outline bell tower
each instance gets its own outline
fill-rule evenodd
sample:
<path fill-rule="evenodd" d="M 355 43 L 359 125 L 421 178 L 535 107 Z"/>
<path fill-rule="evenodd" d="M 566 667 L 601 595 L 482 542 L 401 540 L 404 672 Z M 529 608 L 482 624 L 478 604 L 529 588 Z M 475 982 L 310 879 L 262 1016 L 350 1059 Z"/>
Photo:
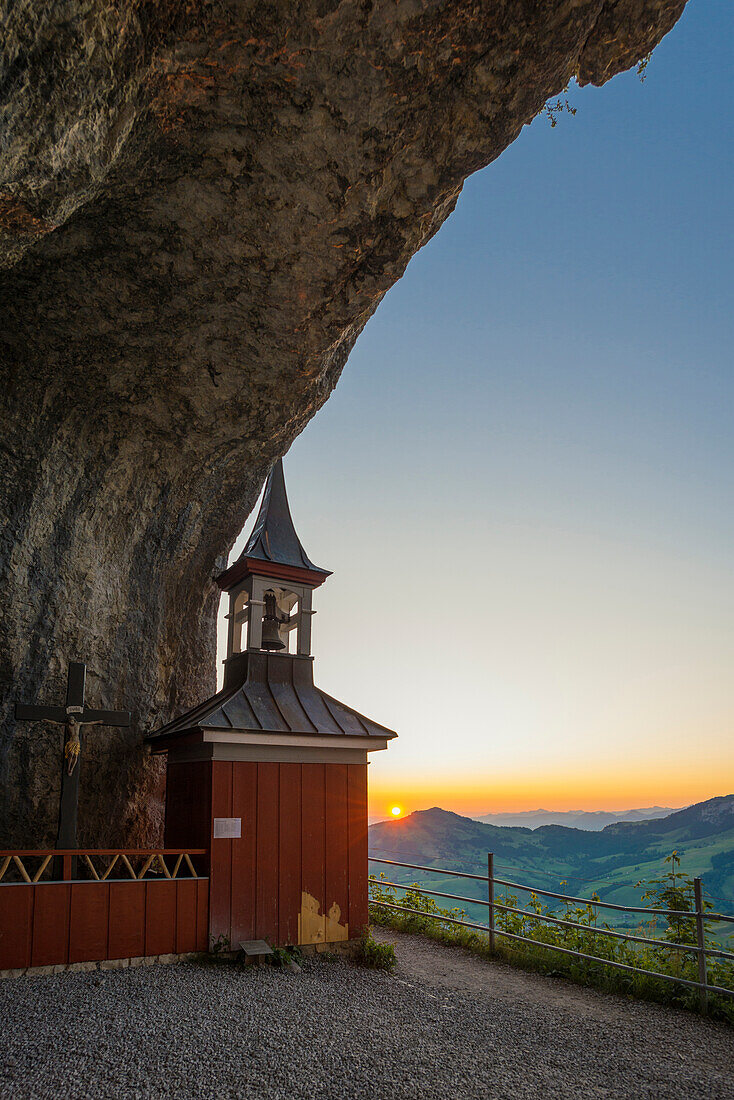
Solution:
<path fill-rule="evenodd" d="M 223 689 L 146 737 L 151 752 L 167 756 L 165 836 L 167 848 L 187 845 L 208 850 L 210 870 L 208 932 L 211 942 L 265 940 L 272 946 L 356 940 L 368 922 L 367 755 L 385 749 L 396 733 L 321 690 L 315 683 L 311 646 L 312 592 L 331 574 L 309 560 L 295 532 L 287 500 L 282 463 L 279 459 L 269 473 L 256 525 L 240 558 L 217 579 L 221 589 L 229 594 L 228 645 Z"/>
<path fill-rule="evenodd" d="M 247 651 L 264 651 L 309 657 L 311 653 L 312 592 L 332 573 L 313 564 L 306 554 L 294 528 L 286 492 L 282 459 L 278 459 L 269 473 L 259 513 L 253 530 L 240 558 L 216 580 L 219 586 L 229 594 L 227 657 L 225 663 L 225 684 L 228 670 L 240 654 Z"/>

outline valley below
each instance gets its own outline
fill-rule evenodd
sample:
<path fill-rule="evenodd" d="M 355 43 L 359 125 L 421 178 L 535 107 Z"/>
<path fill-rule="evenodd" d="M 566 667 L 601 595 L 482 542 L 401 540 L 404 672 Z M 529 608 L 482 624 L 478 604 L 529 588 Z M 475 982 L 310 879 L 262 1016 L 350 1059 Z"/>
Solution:
<path fill-rule="evenodd" d="M 658 879 L 671 869 L 664 861 L 675 850 L 679 856 L 681 873 L 703 879 L 705 893 L 717 911 L 734 913 L 734 794 L 713 798 L 657 819 L 610 824 L 598 832 L 550 824 L 533 829 L 486 824 L 437 807 L 415 812 L 402 819 L 376 823 L 369 828 L 370 873 L 400 884 L 417 883 L 425 888 L 484 900 L 487 896 L 487 883 L 389 865 L 378 860 L 410 863 L 451 871 L 487 875 L 487 853 L 493 853 L 496 879 L 531 888 L 525 891 L 498 883 L 497 898 L 506 892 L 517 897 L 519 905 L 526 905 L 534 888 L 587 898 L 596 893 L 604 901 L 627 906 L 648 905 L 642 898 L 648 881 Z M 646 918 L 607 911 L 604 918 L 611 926 L 631 928 L 640 924 Z M 470 920 L 486 922 L 487 906 L 464 904 Z M 717 927 L 717 934 L 725 938 L 731 933 L 731 925 Z M 563 906 L 563 902 L 545 898 L 551 911 Z M 437 898 L 438 904 L 449 909 L 457 903 Z"/>

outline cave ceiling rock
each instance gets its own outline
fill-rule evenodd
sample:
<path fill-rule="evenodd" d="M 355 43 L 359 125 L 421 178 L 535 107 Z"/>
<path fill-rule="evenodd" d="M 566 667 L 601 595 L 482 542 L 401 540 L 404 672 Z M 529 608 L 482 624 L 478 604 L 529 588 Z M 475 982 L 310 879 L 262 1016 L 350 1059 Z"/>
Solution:
<path fill-rule="evenodd" d="M 0 841 L 35 845 L 53 840 L 59 731 L 16 727 L 11 700 L 59 696 L 68 658 L 86 661 L 93 704 L 134 711 L 133 728 L 89 736 L 82 765 L 81 839 L 100 844 L 156 838 L 160 828 L 160 773 L 140 750 L 141 732 L 205 696 L 212 688 L 217 589 L 212 581 L 251 507 L 267 470 L 329 396 L 362 328 L 392 284 L 453 210 L 465 178 L 497 157 L 575 73 L 581 83 L 601 84 L 648 54 L 684 11 L 684 0 L 344 0 L 340 3 L 218 0 L 0 0 L 0 342 L 4 435 L 0 456 L 3 498 L 0 561 L 3 579 Z"/>

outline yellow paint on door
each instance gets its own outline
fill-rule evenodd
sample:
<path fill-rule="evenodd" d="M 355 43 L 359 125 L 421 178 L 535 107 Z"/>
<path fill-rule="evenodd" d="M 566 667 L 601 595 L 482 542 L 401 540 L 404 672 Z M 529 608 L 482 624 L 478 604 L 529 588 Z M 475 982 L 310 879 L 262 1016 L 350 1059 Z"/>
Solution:
<path fill-rule="evenodd" d="M 298 944 L 310 944 L 336 942 L 349 939 L 348 924 L 341 924 L 341 909 L 335 901 L 326 916 L 320 913 L 320 904 L 318 900 L 308 893 L 304 891 L 302 895 L 301 911 L 298 917 Z"/>

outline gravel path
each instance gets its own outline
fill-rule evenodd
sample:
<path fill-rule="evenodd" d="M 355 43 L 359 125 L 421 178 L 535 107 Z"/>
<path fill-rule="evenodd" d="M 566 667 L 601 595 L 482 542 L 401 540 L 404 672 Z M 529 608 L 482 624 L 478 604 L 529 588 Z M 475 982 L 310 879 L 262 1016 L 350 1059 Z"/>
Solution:
<path fill-rule="evenodd" d="M 466 956 L 464 952 L 412 937 L 379 931 L 380 938 L 396 941 L 400 963 L 395 975 L 366 971 L 342 961 L 322 957 L 306 960 L 301 975 L 265 967 L 243 969 L 194 963 L 0 981 L 0 1096 L 5 1100 L 28 1098 L 147 1098 L 329 1100 L 473 1100 L 533 1098 L 613 1098 L 683 1100 L 734 1097 L 734 1034 L 729 1028 L 674 1011 L 596 993 Z"/>

